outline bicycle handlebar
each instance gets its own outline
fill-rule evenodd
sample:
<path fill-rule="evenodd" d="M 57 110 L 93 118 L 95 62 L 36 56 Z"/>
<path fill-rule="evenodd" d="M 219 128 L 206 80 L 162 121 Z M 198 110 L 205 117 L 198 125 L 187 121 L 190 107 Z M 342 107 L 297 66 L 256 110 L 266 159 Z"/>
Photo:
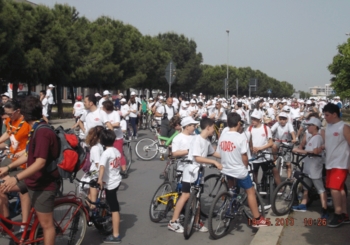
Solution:
<path fill-rule="evenodd" d="M 88 185 L 93 188 L 101 189 L 99 184 L 96 182 L 88 182 L 82 181 L 77 178 L 75 178 L 76 181 L 83 184 L 83 186 L 84 188 L 84 185 Z"/>

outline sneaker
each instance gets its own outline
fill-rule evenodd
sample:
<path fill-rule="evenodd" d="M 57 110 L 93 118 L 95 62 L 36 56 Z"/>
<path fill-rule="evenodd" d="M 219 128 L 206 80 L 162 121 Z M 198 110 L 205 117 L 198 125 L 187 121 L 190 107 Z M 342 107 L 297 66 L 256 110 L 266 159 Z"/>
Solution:
<path fill-rule="evenodd" d="M 109 243 L 113 244 L 113 243 L 117 244 L 122 242 L 121 241 L 120 235 L 117 237 L 112 236 L 114 235 L 110 235 L 104 239 L 103 243 Z"/>
<path fill-rule="evenodd" d="M 328 212 L 323 212 L 321 216 L 321 219 L 325 219 L 328 220 L 329 216 Z"/>
<path fill-rule="evenodd" d="M 343 219 L 343 223 L 349 224 L 350 222 L 349 215 L 344 213 L 342 215 Z"/>
<path fill-rule="evenodd" d="M 300 204 L 296 206 L 292 206 L 293 211 L 304 212 L 308 211 L 307 210 L 307 208 L 305 204 Z"/>
<path fill-rule="evenodd" d="M 267 221 L 263 216 L 259 216 L 261 217 L 254 222 L 253 223 L 252 227 L 264 227 L 268 226 Z"/>
<path fill-rule="evenodd" d="M 200 224 L 195 224 L 194 227 L 196 231 L 203 232 L 208 232 L 208 230 L 204 225 L 204 223 L 201 219 L 199 223 Z"/>
<path fill-rule="evenodd" d="M 333 218 L 327 223 L 327 226 L 333 228 L 340 226 L 342 223 L 343 225 L 343 217 L 342 215 L 334 214 Z"/>
<path fill-rule="evenodd" d="M 183 233 L 184 231 L 184 229 L 182 225 L 180 223 L 178 218 L 175 222 L 173 222 L 170 220 L 168 224 L 168 229 L 177 233 Z"/>

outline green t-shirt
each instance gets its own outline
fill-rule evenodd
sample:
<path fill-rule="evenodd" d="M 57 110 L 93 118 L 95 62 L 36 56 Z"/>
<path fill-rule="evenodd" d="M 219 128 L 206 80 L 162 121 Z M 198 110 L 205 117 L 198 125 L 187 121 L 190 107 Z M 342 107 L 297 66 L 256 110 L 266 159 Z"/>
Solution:
<path fill-rule="evenodd" d="M 147 102 L 143 100 L 142 103 L 142 108 L 141 106 L 142 112 L 145 112 L 143 113 L 147 112 Z"/>

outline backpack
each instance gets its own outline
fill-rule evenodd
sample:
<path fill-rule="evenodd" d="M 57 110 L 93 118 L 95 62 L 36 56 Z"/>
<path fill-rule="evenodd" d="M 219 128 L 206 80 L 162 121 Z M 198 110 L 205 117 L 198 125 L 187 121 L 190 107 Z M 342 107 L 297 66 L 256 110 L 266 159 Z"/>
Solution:
<path fill-rule="evenodd" d="M 38 129 L 43 128 L 47 128 L 52 130 L 56 134 L 58 142 L 59 148 L 59 154 L 57 158 L 47 165 L 46 171 L 50 173 L 57 169 L 59 173 L 62 178 L 75 178 L 76 174 L 83 166 L 86 160 L 86 150 L 82 147 L 80 143 L 80 139 L 77 137 L 72 129 L 64 129 L 60 126 L 54 129 L 50 126 L 46 124 L 40 124 L 36 129 L 33 134 L 33 140 L 35 137 L 35 135 Z M 35 149 L 35 145 L 33 145 L 33 150 Z"/>

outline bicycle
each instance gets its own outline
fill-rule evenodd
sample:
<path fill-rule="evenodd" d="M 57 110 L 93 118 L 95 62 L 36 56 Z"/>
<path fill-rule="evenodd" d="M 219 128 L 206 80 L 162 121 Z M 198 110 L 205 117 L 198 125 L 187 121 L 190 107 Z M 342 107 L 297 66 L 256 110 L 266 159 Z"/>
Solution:
<path fill-rule="evenodd" d="M 124 136 L 123 143 L 123 151 L 126 162 L 126 174 L 129 171 L 132 163 L 132 156 L 131 141 L 126 139 Z"/>
<path fill-rule="evenodd" d="M 74 194 L 70 193 L 66 195 L 55 199 L 54 209 L 53 214 L 55 230 L 56 231 L 55 244 L 81 244 L 85 235 L 88 215 L 82 204 L 81 199 L 77 198 Z M 6 219 L 4 216 L 0 215 L 0 219 L 6 221 L 6 223 L 16 226 L 23 226 L 24 228 L 23 232 L 18 232 L 14 233 L 12 230 L 7 228 L 4 223 L 0 222 L 0 229 L 3 234 L 3 237 L 10 240 L 10 244 L 17 244 L 21 245 L 26 244 L 43 244 L 44 237 L 43 236 L 43 232 L 38 219 L 35 213 L 35 209 L 31 208 L 27 222 L 18 222 Z M 4 183 L 1 180 L 0 183 Z"/>
<path fill-rule="evenodd" d="M 93 224 L 100 233 L 104 235 L 108 235 L 112 233 L 113 228 L 112 223 L 112 215 L 109 207 L 106 201 L 105 196 L 105 189 L 100 187 L 94 179 L 89 182 L 83 181 L 76 178 L 75 179 L 79 184 L 80 188 L 79 189 L 80 196 L 88 203 L 96 207 L 92 210 L 87 204 L 85 207 L 88 211 L 89 218 L 90 222 L 89 225 Z M 83 187 L 86 185 L 95 188 L 99 189 L 97 198 L 96 202 L 92 202 L 88 197 L 87 189 Z"/>
<path fill-rule="evenodd" d="M 166 154 L 168 150 L 169 146 L 174 138 L 180 132 L 176 131 L 175 132 L 170 138 L 161 136 L 157 131 L 156 134 L 156 140 L 154 140 L 150 138 L 145 138 L 141 139 L 136 143 L 135 148 L 135 152 L 138 157 L 139 158 L 143 160 L 148 161 L 154 159 L 160 152 L 162 155 L 162 160 L 164 160 L 164 154 Z M 164 145 L 161 141 L 165 141 Z"/>
<path fill-rule="evenodd" d="M 214 134 L 211 136 L 209 137 L 211 137 L 210 140 L 212 144 L 217 143 L 219 139 L 224 127 L 224 123 L 220 123 L 220 124 L 219 128 L 215 123 L 214 126 Z"/>
<path fill-rule="evenodd" d="M 279 153 L 276 160 L 276 165 L 278 169 L 280 176 L 282 176 L 283 172 L 283 170 L 286 166 L 286 162 L 284 156 L 288 155 L 286 154 L 291 154 L 291 153 L 293 149 L 294 145 L 288 145 L 291 141 L 284 140 L 280 140 L 274 139 L 274 142 L 279 142 L 280 144 L 277 152 Z"/>
<path fill-rule="evenodd" d="M 147 129 L 148 127 L 148 118 L 147 120 L 148 113 L 146 112 L 141 112 L 140 129 Z"/>
<path fill-rule="evenodd" d="M 227 234 L 229 230 L 231 223 L 236 217 L 241 217 L 243 212 L 247 218 L 251 220 L 255 218 L 252 213 L 248 205 L 248 200 L 246 192 L 244 189 L 237 186 L 236 187 L 232 187 L 227 191 L 219 193 L 213 201 L 210 210 L 208 220 L 208 226 L 209 232 L 212 238 L 217 239 L 221 238 Z M 262 198 L 259 194 L 256 188 L 256 184 L 253 179 L 253 172 L 251 169 L 251 165 L 249 165 L 250 169 L 248 173 L 252 180 L 255 191 L 258 206 L 259 210 L 262 216 L 265 216 L 265 206 Z"/>

